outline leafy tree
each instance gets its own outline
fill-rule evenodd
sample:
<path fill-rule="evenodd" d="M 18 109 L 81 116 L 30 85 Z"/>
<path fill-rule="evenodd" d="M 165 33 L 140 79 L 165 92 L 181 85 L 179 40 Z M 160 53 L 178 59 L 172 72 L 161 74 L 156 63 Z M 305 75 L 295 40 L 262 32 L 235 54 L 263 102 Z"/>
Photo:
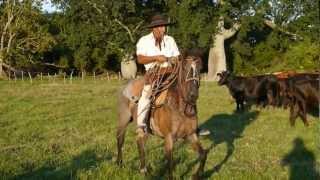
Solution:
<path fill-rule="evenodd" d="M 115 54 L 122 59 L 133 53 L 137 37 L 138 28 L 140 28 L 143 22 L 136 10 L 140 6 L 131 1 L 113 1 L 91 0 L 86 0 L 76 1 L 72 0 L 67 2 L 61 1 L 57 1 L 57 3 L 63 4 L 63 11 L 65 15 L 64 24 L 68 24 L 64 35 L 67 46 L 71 49 L 73 55 L 70 59 L 70 61 L 74 61 L 73 66 L 80 70 L 95 70 L 102 71 L 109 67 L 106 67 L 108 58 L 110 55 Z"/>
<path fill-rule="evenodd" d="M 208 51 L 208 71 L 209 79 L 216 80 L 216 73 L 228 68 L 238 73 L 264 73 L 286 69 L 315 69 L 319 63 L 319 53 L 316 49 L 319 45 L 319 16 L 318 11 L 319 3 L 312 0 L 263 0 L 255 1 L 233 0 L 143 0 L 127 1 L 123 0 L 115 1 L 91 0 L 54 0 L 61 11 L 50 14 L 45 14 L 40 11 L 40 1 L 32 0 L 25 1 L 7 0 L 1 0 L 0 5 L 0 73 L 3 74 L 3 66 L 7 69 L 22 68 L 44 64 L 68 70 L 75 68 L 79 71 L 97 71 L 101 72 L 115 67 L 110 65 L 112 57 L 118 62 L 128 58 L 135 52 L 135 45 L 138 38 L 147 33 L 148 29 L 143 27 L 148 23 L 149 18 L 156 12 L 166 14 L 173 25 L 168 28 L 168 33 L 175 38 L 180 49 L 200 47 Z"/>
<path fill-rule="evenodd" d="M 319 41 L 317 37 L 318 29 L 314 28 L 319 26 L 316 14 L 318 5 L 315 1 L 297 1 L 274 0 L 272 1 L 264 1 L 255 8 L 255 12 L 257 12 L 254 17 L 247 18 L 246 24 L 242 23 L 242 24 L 247 26 L 249 23 L 249 28 L 244 28 L 242 26 L 235 41 L 231 45 L 234 58 L 234 68 L 236 72 L 249 74 L 266 73 L 275 71 L 301 69 L 309 70 L 317 68 L 320 60 L 313 57 L 319 57 L 319 51 L 317 51 L 313 48 Z M 305 47 L 310 48 L 312 56 L 305 56 L 307 51 L 302 51 L 303 48 L 302 44 L 306 45 Z M 306 57 L 299 60 L 300 63 L 295 63 L 293 59 L 298 60 L 288 54 L 293 54 L 297 57 Z M 263 21 L 262 21 L 250 20 L 259 16 L 263 18 Z M 308 66 L 303 66 L 304 63 L 308 63 Z M 302 48 L 301 51 L 296 47 Z M 305 59 L 309 57 L 309 61 Z M 310 62 L 313 62 L 311 66 Z"/>
<path fill-rule="evenodd" d="M 39 61 L 40 62 L 42 61 L 43 53 L 51 48 L 56 43 L 52 37 L 47 31 L 45 24 L 45 20 L 39 9 L 40 4 L 36 1 L 31 0 L 27 1 L 5 0 L 7 1 L 0 1 L 0 13 L 1 11 L 0 20 L 0 75 L 4 77 L 3 68 L 4 67 L 9 70 L 14 70 L 13 66 L 14 67 L 27 67 Z"/>

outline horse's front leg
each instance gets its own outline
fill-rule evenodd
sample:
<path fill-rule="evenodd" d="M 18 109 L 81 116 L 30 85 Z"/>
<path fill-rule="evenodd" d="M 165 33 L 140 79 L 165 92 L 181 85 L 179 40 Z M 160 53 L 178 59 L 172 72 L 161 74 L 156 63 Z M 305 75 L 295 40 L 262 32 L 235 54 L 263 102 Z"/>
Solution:
<path fill-rule="evenodd" d="M 207 150 L 203 149 L 196 133 L 194 133 L 188 137 L 188 139 L 191 143 L 193 150 L 197 152 L 199 154 L 199 158 L 200 164 L 196 172 L 193 176 L 193 179 L 199 179 L 200 177 L 203 173 L 207 157 Z"/>
<path fill-rule="evenodd" d="M 165 154 L 167 161 L 167 166 L 169 169 L 168 175 L 168 179 L 173 179 L 173 138 L 171 134 L 169 134 L 165 136 Z"/>
<path fill-rule="evenodd" d="M 144 174 L 148 173 L 147 172 L 145 157 L 145 143 L 147 139 L 147 134 L 140 129 L 138 129 L 137 132 L 137 144 L 139 153 L 140 161 L 140 172 Z"/>

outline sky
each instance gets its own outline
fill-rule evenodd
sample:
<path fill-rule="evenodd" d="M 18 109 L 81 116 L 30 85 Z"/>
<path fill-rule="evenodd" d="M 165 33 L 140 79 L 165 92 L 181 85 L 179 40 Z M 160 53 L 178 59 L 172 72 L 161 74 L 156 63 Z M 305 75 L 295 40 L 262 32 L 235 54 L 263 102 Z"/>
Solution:
<path fill-rule="evenodd" d="M 44 0 L 43 3 L 42 7 L 43 11 L 45 11 L 49 13 L 56 11 L 57 11 L 57 8 L 54 6 L 52 4 L 50 0 Z"/>

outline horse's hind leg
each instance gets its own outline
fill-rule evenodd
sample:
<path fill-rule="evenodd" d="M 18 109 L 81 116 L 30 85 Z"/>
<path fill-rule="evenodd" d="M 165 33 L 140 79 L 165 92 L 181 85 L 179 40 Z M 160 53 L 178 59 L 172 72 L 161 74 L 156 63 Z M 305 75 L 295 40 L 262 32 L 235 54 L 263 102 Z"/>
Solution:
<path fill-rule="evenodd" d="M 203 173 L 207 157 L 207 150 L 203 149 L 203 147 L 201 145 L 197 135 L 195 134 L 197 133 L 194 133 L 188 137 L 188 139 L 191 143 L 193 150 L 195 150 L 199 155 L 200 164 L 196 172 L 193 176 L 193 179 L 199 179 L 200 177 Z"/>
<path fill-rule="evenodd" d="M 119 116 L 117 128 L 117 147 L 118 151 L 117 158 L 117 164 L 120 165 L 122 164 L 122 147 L 124 142 L 126 129 L 132 117 L 131 118 L 131 113 L 128 107 L 125 106 L 125 102 L 123 101 L 121 102 L 120 103 L 119 110 L 118 114 Z M 121 109 L 121 113 L 120 111 Z"/>

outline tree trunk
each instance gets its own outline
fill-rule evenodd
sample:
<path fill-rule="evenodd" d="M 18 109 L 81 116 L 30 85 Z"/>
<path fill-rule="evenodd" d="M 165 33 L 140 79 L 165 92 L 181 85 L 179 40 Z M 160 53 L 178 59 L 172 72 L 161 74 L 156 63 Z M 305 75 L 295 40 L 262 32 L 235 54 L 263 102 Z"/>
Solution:
<path fill-rule="evenodd" d="M 125 55 L 125 56 L 121 63 L 121 73 L 123 78 L 128 79 L 132 79 L 136 77 L 137 70 L 137 66 L 135 61 L 131 55 Z"/>
<path fill-rule="evenodd" d="M 216 81 L 218 80 L 217 73 L 219 73 L 226 70 L 227 65 L 226 62 L 226 58 L 224 45 L 224 41 L 229 38 L 233 36 L 239 29 L 240 28 L 240 24 L 236 23 L 229 29 L 225 29 L 224 26 L 224 18 L 220 16 L 218 24 L 218 32 L 214 35 L 213 40 L 213 46 L 210 48 L 208 60 L 208 80 L 211 81 Z"/>
<path fill-rule="evenodd" d="M 0 62 L 0 77 L 1 79 L 4 75 L 3 71 L 2 62 Z"/>
<path fill-rule="evenodd" d="M 223 35 L 219 33 L 215 35 L 215 39 L 214 42 L 213 47 L 210 48 L 209 56 L 208 61 L 208 80 L 215 81 L 217 80 L 217 73 L 221 72 L 226 70 L 226 58 L 224 44 L 224 39 Z"/>
<path fill-rule="evenodd" d="M 3 61 L 4 63 L 3 54 L 1 50 L 0 51 L 0 78 L 3 78 L 5 75 L 3 68 Z"/>

